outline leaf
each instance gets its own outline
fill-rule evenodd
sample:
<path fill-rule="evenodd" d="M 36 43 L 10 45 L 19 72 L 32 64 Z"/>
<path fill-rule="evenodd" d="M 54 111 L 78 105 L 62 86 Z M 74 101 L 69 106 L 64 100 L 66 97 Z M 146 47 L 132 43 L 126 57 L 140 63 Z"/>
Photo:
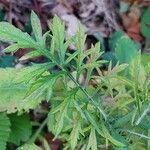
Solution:
<path fill-rule="evenodd" d="M 58 136 L 61 132 L 63 128 L 64 124 L 64 119 L 65 119 L 68 107 L 68 103 L 67 105 L 63 105 L 61 109 L 60 108 L 60 113 L 58 117 L 56 129 L 55 127 L 55 138 L 59 137 Z"/>
<path fill-rule="evenodd" d="M 84 50 L 84 46 L 86 38 L 86 36 L 84 28 L 80 23 L 79 25 L 76 36 L 76 42 L 75 40 L 76 44 L 77 50 L 79 50 L 79 52 L 83 51 Z"/>
<path fill-rule="evenodd" d="M 150 18 L 149 20 L 150 16 L 150 8 L 146 8 L 148 9 L 145 11 L 141 21 L 141 31 L 145 38 L 149 40 L 150 40 Z"/>
<path fill-rule="evenodd" d="M 82 58 L 83 54 L 85 46 L 84 46 L 86 38 L 86 36 L 83 26 L 80 24 L 78 28 L 76 36 L 75 43 L 78 53 L 77 65 L 78 69 L 81 67 L 83 59 L 82 61 Z M 80 73 L 79 71 L 78 75 L 79 77 L 79 73 Z"/>
<path fill-rule="evenodd" d="M 42 150 L 42 149 L 34 144 L 26 144 L 22 146 L 17 149 L 18 150 Z"/>
<path fill-rule="evenodd" d="M 9 46 L 3 50 L 6 54 L 7 53 L 15 52 L 20 48 L 22 48 L 17 45 L 19 44 L 13 44 Z"/>
<path fill-rule="evenodd" d="M 55 119 L 55 114 L 54 114 L 50 112 L 49 112 L 48 116 L 48 120 L 47 127 L 48 125 L 48 130 L 54 134 L 55 134 L 55 121 L 56 117 Z"/>
<path fill-rule="evenodd" d="M 76 150 L 74 149 L 76 148 L 79 137 L 80 132 L 81 128 L 81 126 L 80 122 L 75 121 L 75 125 L 74 123 L 73 128 L 70 134 L 70 136 L 71 144 L 70 142 L 72 150 Z"/>
<path fill-rule="evenodd" d="M 109 62 L 112 61 L 112 66 L 114 67 L 116 65 L 117 61 L 115 55 L 115 53 L 110 51 L 111 52 L 105 52 L 102 56 L 103 60 L 105 60 Z"/>
<path fill-rule="evenodd" d="M 114 127 L 121 127 L 127 124 L 131 121 L 131 119 L 133 112 L 131 112 L 127 114 L 118 118 L 115 122 Z"/>
<path fill-rule="evenodd" d="M 76 100 L 75 102 L 74 100 L 74 105 L 78 112 L 80 113 L 81 117 L 87 121 L 87 119 L 84 113 L 84 109 L 83 111 L 81 107 Z"/>
<path fill-rule="evenodd" d="M 52 108 L 48 116 L 48 127 L 51 132 L 52 130 L 52 132 L 55 136 L 55 138 L 57 138 L 61 132 L 63 130 L 65 121 L 67 114 L 68 109 L 69 101 L 68 102 L 66 98 L 63 102 L 56 106 Z"/>
<path fill-rule="evenodd" d="M 144 139 L 149 140 L 150 140 L 150 137 L 146 135 L 139 133 L 126 129 L 119 129 L 122 131 L 127 132 L 135 136 L 137 136 Z"/>
<path fill-rule="evenodd" d="M 34 12 L 35 11 L 32 11 L 31 16 L 31 23 L 34 34 L 37 41 L 37 42 L 41 44 L 42 47 L 44 43 L 44 41 L 43 43 L 42 30 L 40 21 L 38 17 Z"/>
<path fill-rule="evenodd" d="M 48 83 L 51 82 L 51 80 L 49 80 L 49 82 L 46 81 L 46 84 L 43 84 L 43 87 L 36 87 L 36 91 L 32 89 L 31 90 L 31 85 L 37 81 L 39 81 L 37 79 L 46 71 L 51 67 L 51 63 L 46 63 L 48 64 L 44 64 L 36 65 L 32 67 L 27 67 L 23 69 L 13 69 L 9 68 L 5 69 L 0 69 L 0 78 L 1 76 L 0 83 L 0 93 L 1 97 L 0 104 L 0 112 L 6 111 L 9 113 L 10 113 L 23 110 L 24 109 L 27 111 L 32 108 L 35 108 L 42 100 L 43 97 L 44 99 L 44 94 L 43 90 L 45 91 L 48 87 Z M 28 96 L 29 92 L 29 88 L 31 96 Z"/>
<path fill-rule="evenodd" d="M 150 53 L 146 53 L 145 55 L 144 52 L 141 56 L 141 60 L 143 65 L 146 66 L 147 66 L 150 61 Z"/>
<path fill-rule="evenodd" d="M 150 111 L 150 102 L 147 102 L 147 101 L 143 104 L 142 108 L 142 112 L 138 117 L 135 123 L 136 126 L 140 124 L 146 116 Z"/>
<path fill-rule="evenodd" d="M 97 140 L 95 130 L 94 128 L 91 128 L 91 130 L 88 143 L 87 148 L 87 150 L 90 150 L 91 147 L 91 150 L 97 150 L 98 149 L 97 146 Z"/>
<path fill-rule="evenodd" d="M 30 59 L 38 57 L 42 55 L 44 54 L 42 54 L 37 50 L 33 50 L 35 51 L 32 51 L 26 54 L 19 59 L 21 61 Z"/>
<path fill-rule="evenodd" d="M 17 42 L 19 45 L 26 46 L 26 48 L 31 48 L 36 47 L 36 43 L 35 42 L 29 35 L 29 34 L 23 32 L 19 29 L 18 29 L 12 25 L 6 22 L 0 22 L 0 40 L 6 42 Z"/>
<path fill-rule="evenodd" d="M 108 130 L 103 123 L 101 123 L 102 127 L 102 132 L 104 133 L 104 137 L 114 144 L 115 145 L 119 147 L 124 147 L 127 146 L 123 143 L 119 141 L 113 137 L 112 138 L 112 134 L 111 136 Z"/>
<path fill-rule="evenodd" d="M 150 120 L 148 115 L 144 117 L 137 127 L 145 130 L 149 130 L 150 128 Z"/>
<path fill-rule="evenodd" d="M 2 150 L 6 150 L 6 143 L 9 137 L 10 129 L 10 123 L 9 119 L 6 115 L 6 113 L 0 113 L 0 149 Z"/>
<path fill-rule="evenodd" d="M 51 150 L 50 146 L 52 145 L 49 144 L 49 140 L 48 142 L 47 139 L 44 137 L 40 136 L 39 138 L 42 143 L 45 150 Z"/>
<path fill-rule="evenodd" d="M 121 63 L 128 63 L 128 64 L 130 63 L 132 59 L 136 57 L 138 53 L 137 47 L 136 46 L 132 40 L 126 36 L 122 36 L 124 37 L 121 37 L 118 41 L 116 45 L 116 47 L 115 51 L 117 60 Z"/>
<path fill-rule="evenodd" d="M 119 150 L 121 150 L 122 147 L 122 150 L 128 150 L 128 144 L 129 146 L 128 142 L 125 137 L 116 131 L 116 130 L 113 129 L 109 132 L 111 132 L 111 136 L 115 139 L 125 145 L 121 147 L 117 147 L 121 149 Z"/>
<path fill-rule="evenodd" d="M 71 61 L 74 59 L 76 59 L 74 58 L 78 55 L 78 51 L 74 52 L 73 54 L 69 54 L 69 56 L 66 60 L 65 63 L 66 65 Z"/>
<path fill-rule="evenodd" d="M 9 142 L 11 142 L 17 145 L 20 145 L 21 142 L 26 142 L 29 138 L 31 136 L 32 130 L 31 131 L 32 127 L 32 126 L 28 116 L 26 115 L 17 116 L 16 114 L 12 114 L 8 116 L 10 120 L 11 124 L 11 130 L 9 138 Z"/>
<path fill-rule="evenodd" d="M 49 77 L 47 77 L 44 79 L 45 78 L 37 80 L 34 84 L 31 85 L 30 89 L 27 93 L 23 100 L 20 104 L 20 108 L 25 109 L 23 110 L 28 111 L 30 107 L 31 108 L 35 108 L 38 104 L 40 104 L 43 99 L 48 101 L 50 100 L 46 98 L 49 98 L 47 94 L 49 94 L 49 91 L 51 95 L 52 91 L 52 88 L 57 78 L 58 77 L 53 77 L 53 79 L 50 75 Z M 51 88 L 51 92 L 50 90 Z"/>
<path fill-rule="evenodd" d="M 143 66 L 142 67 L 141 59 L 141 55 L 140 54 L 136 56 L 138 57 L 133 58 L 129 66 L 129 72 L 132 82 L 133 80 L 135 85 L 136 84 L 142 89 L 144 89 L 146 78 L 146 73 Z"/>
<path fill-rule="evenodd" d="M 147 150 L 149 149 L 145 149 L 145 145 L 141 142 L 137 142 L 132 145 L 131 146 L 131 150 L 136 150 L 138 149 L 143 150 Z"/>
<path fill-rule="evenodd" d="M 37 78 L 49 69 L 55 66 L 54 65 L 53 63 L 44 63 L 42 64 L 35 64 L 31 66 L 33 67 L 26 67 L 22 69 L 21 68 L 21 73 L 18 73 L 16 77 L 16 80 L 19 82 L 27 81 L 28 82 L 31 80 L 35 80 Z"/>
<path fill-rule="evenodd" d="M 51 28 L 52 33 L 53 37 L 52 39 L 54 43 L 55 47 L 56 51 L 57 50 L 59 57 L 59 58 L 62 64 L 64 62 L 66 49 L 64 49 L 65 32 L 65 28 L 64 23 L 63 24 L 59 17 L 55 15 L 55 16 L 52 21 Z"/>
<path fill-rule="evenodd" d="M 82 66 L 81 69 L 81 70 L 84 69 L 88 69 L 100 67 L 102 63 L 103 64 L 107 62 L 105 61 L 101 61 L 103 62 L 98 62 L 88 63 Z"/>
<path fill-rule="evenodd" d="M 119 39 L 123 37 L 125 34 L 123 31 L 117 31 L 116 33 L 115 31 L 109 41 L 109 48 L 113 51 L 115 51 L 116 45 Z"/>
<path fill-rule="evenodd" d="M 120 64 L 119 66 L 118 62 L 115 67 L 114 65 L 113 69 L 111 64 L 110 62 L 108 69 L 108 75 L 113 75 L 121 72 L 125 70 L 129 65 L 127 64 Z M 119 77 L 118 75 L 117 78 Z M 112 68 L 112 69 L 111 70 L 111 68 Z"/>
<path fill-rule="evenodd" d="M 34 108 L 39 104 L 40 104 L 42 100 L 50 101 L 50 97 L 52 93 L 53 87 L 57 79 L 63 75 L 63 73 L 57 73 L 59 74 L 54 74 L 45 76 L 42 78 L 37 79 L 30 87 L 30 89 L 27 93 L 23 100 L 20 104 L 20 109 L 25 109 L 23 110 L 28 111 L 29 109 L 33 109 Z"/>
<path fill-rule="evenodd" d="M 104 137 L 104 133 L 103 132 L 99 127 L 95 119 L 94 120 L 95 117 L 90 113 L 86 110 L 85 109 L 85 114 L 86 114 L 88 119 L 98 133 L 103 137 Z"/>
<path fill-rule="evenodd" d="M 29 85 L 23 83 L 19 84 L 17 84 L 17 82 L 15 80 L 17 73 L 19 73 L 20 70 L 18 69 L 8 68 L 6 69 L 0 69 L 0 96 L 1 94 L 0 101 L 0 112 L 5 111 L 7 111 L 9 113 L 16 112 L 19 105 L 22 100 L 25 96 L 28 90 L 29 86 Z"/>

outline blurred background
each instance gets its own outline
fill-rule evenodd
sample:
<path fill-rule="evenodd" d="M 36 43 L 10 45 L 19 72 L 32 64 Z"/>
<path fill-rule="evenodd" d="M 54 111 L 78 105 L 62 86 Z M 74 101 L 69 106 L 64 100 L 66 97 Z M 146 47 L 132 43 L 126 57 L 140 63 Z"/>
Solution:
<path fill-rule="evenodd" d="M 114 59 L 112 52 L 113 50 L 111 44 L 110 39 L 115 40 L 113 37 L 115 33 L 118 33 L 114 36 L 121 36 L 122 34 L 126 34 L 135 41 L 139 48 L 145 53 L 150 53 L 148 52 L 150 40 L 146 38 L 150 33 L 150 14 L 143 18 L 144 12 L 149 9 L 150 4 L 150 0 L 75 0 L 15 0 L 0 0 L 0 21 L 7 21 L 11 23 L 25 32 L 27 32 L 32 36 L 32 30 L 30 22 L 30 14 L 32 9 L 37 13 L 40 18 L 44 32 L 47 30 L 54 15 L 59 15 L 64 22 L 65 20 L 66 26 L 67 36 L 71 36 L 75 34 L 79 21 L 84 26 L 86 31 L 88 35 L 87 42 L 87 47 L 96 42 L 99 41 L 101 42 L 101 47 L 106 53 L 103 58 L 110 59 Z M 15 66 L 19 63 L 17 59 L 30 50 L 28 49 L 24 49 L 12 55 L 4 55 L 2 51 L 7 45 L 4 43 L 0 43 L 0 66 L 3 67 L 11 66 Z M 148 30 L 142 32 L 141 21 L 142 20 L 146 19 L 145 25 Z M 37 60 L 32 61 L 43 61 L 43 58 L 37 58 Z M 29 62 L 21 62 L 21 66 Z"/>

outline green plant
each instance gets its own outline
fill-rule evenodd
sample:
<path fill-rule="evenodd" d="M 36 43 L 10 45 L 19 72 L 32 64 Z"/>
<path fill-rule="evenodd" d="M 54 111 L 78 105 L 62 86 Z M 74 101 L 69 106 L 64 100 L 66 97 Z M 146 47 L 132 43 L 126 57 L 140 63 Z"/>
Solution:
<path fill-rule="evenodd" d="M 144 13 L 141 20 L 141 31 L 143 35 L 146 39 L 146 44 L 148 45 L 150 42 L 150 35 L 149 37 L 150 33 L 150 26 L 149 28 L 150 24 L 150 19 L 149 21 L 150 15 L 150 8 L 147 8 Z"/>
<path fill-rule="evenodd" d="M 108 61 L 112 61 L 113 66 L 115 66 L 118 60 L 121 63 L 125 63 L 129 64 L 134 57 L 136 57 L 137 53 L 138 53 L 138 49 L 139 49 L 137 44 L 122 31 L 117 31 L 115 32 L 114 32 L 109 41 L 109 47 L 110 51 L 106 51 L 105 49 L 105 53 L 102 56 L 102 58 L 108 60 Z"/>
<path fill-rule="evenodd" d="M 11 45 L 3 51 L 14 53 L 20 48 L 32 48 L 33 50 L 20 59 L 30 59 L 41 55 L 47 58 L 49 61 L 41 64 L 34 64 L 31 66 L 20 69 L 10 68 L 0 69 L 0 112 L 0 126 L 2 130 L 0 132 L 0 144 L 1 150 L 6 150 L 6 142 L 10 142 L 20 146 L 20 141 L 25 143 L 18 150 L 38 150 L 42 149 L 33 143 L 42 136 L 43 128 L 47 125 L 49 131 L 53 133 L 55 137 L 61 139 L 64 144 L 64 149 L 90 149 L 94 150 L 99 149 L 131 149 L 133 150 L 138 148 L 143 149 L 149 148 L 149 131 L 150 127 L 148 114 L 149 110 L 149 90 L 150 88 L 149 75 L 141 63 L 140 54 L 136 53 L 135 59 L 130 60 L 129 64 L 117 64 L 114 68 L 110 62 L 106 71 L 102 72 L 100 68 L 107 62 L 101 59 L 100 44 L 98 43 L 85 51 L 85 46 L 86 35 L 82 26 L 80 24 L 76 36 L 65 39 L 65 27 L 63 22 L 56 16 L 54 17 L 49 31 L 43 35 L 39 19 L 33 11 L 31 17 L 31 22 L 34 34 L 34 38 L 6 22 L 0 22 L 0 39 L 5 42 L 11 42 Z M 31 133 L 31 123 L 26 114 L 32 109 L 36 109 L 43 99 L 52 105 L 46 118 L 35 132 Z M 72 43 L 76 47 L 76 51 L 72 54 L 67 50 Z M 129 69 L 129 77 L 123 76 L 122 71 L 128 67 Z M 81 81 L 81 77 L 84 73 L 86 78 Z M 46 41 L 50 38 L 50 45 Z M 121 45 L 118 50 L 122 48 Z"/>
<path fill-rule="evenodd" d="M 144 50 L 149 50 L 150 42 L 150 35 L 149 37 L 150 29 L 150 19 L 149 21 L 150 13 L 150 8 L 147 8 L 144 12 L 144 13 L 141 20 L 141 32 L 143 35 L 145 39 L 145 45 Z"/>

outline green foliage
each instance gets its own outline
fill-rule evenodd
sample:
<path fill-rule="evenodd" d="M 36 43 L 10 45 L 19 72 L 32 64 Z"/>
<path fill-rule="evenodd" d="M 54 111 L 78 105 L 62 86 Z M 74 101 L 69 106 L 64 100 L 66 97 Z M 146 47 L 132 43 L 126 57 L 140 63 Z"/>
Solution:
<path fill-rule="evenodd" d="M 10 130 L 10 123 L 9 119 L 5 113 L 0 113 L 0 144 L 1 150 L 5 150 L 6 148 L 6 142 L 8 141 Z"/>
<path fill-rule="evenodd" d="M 109 42 L 109 47 L 110 51 L 105 51 L 105 52 L 102 56 L 103 59 L 109 61 L 109 62 L 112 61 L 113 66 L 113 68 L 116 64 L 118 60 L 120 63 L 130 63 L 130 62 L 132 59 L 133 58 L 137 55 L 138 51 L 138 47 L 134 41 L 133 41 L 126 35 L 125 34 L 123 31 L 116 31 L 118 32 L 114 32 L 112 36 L 108 42 Z"/>
<path fill-rule="evenodd" d="M 122 31 L 116 31 L 118 32 L 114 32 L 114 33 L 110 39 L 109 42 L 109 46 L 112 51 L 115 51 L 116 47 L 116 45 L 121 38 L 125 36 L 125 33 Z"/>
<path fill-rule="evenodd" d="M 17 149 L 18 150 L 42 150 L 42 149 L 34 144 L 26 144 L 22 146 Z"/>
<path fill-rule="evenodd" d="M 31 47 L 31 48 L 35 46 L 36 44 L 30 36 L 26 33 L 24 33 L 20 30 L 16 28 L 12 25 L 6 22 L 1 22 L 0 25 L 1 26 L 0 33 L 1 36 L 0 39 L 5 42 L 12 42 L 17 43 L 20 48 L 25 47 Z"/>
<path fill-rule="evenodd" d="M 91 147 L 91 150 L 97 150 L 97 141 L 96 136 L 95 129 L 92 128 L 91 131 L 89 138 L 88 145 L 87 146 L 87 150 L 89 150 Z"/>
<path fill-rule="evenodd" d="M 16 114 L 12 114 L 8 116 L 10 120 L 11 124 L 11 130 L 9 138 L 9 142 L 11 142 L 17 145 L 20 145 L 20 142 L 26 142 L 29 138 L 31 135 L 31 131 L 32 131 L 31 129 L 32 127 L 29 119 L 27 115 L 24 115 L 16 116 Z"/>
<path fill-rule="evenodd" d="M 114 67 L 117 62 L 117 60 L 114 52 L 110 51 L 109 52 L 105 52 L 102 56 L 103 59 L 108 61 L 109 63 L 111 60 L 113 67 Z"/>
<path fill-rule="evenodd" d="M 6 112 L 2 115 L 7 121 L 8 126 L 4 126 L 9 132 L 9 122 L 12 122 L 10 137 L 7 135 L 4 141 L 4 146 L 7 140 L 20 146 L 20 142 L 26 143 L 17 150 L 41 149 L 34 144 L 37 138 L 41 139 L 40 135 L 45 125 L 48 125 L 48 130 L 54 134 L 55 138 L 61 139 L 64 143 L 64 149 L 71 149 L 73 150 L 82 148 L 95 150 L 100 148 L 109 149 L 134 149 L 138 146 L 147 147 L 147 140 L 150 139 L 148 134 L 149 126 L 145 126 L 149 120 L 149 109 L 144 105 L 149 104 L 150 90 L 149 74 L 145 66 L 141 62 L 141 54 L 137 52 L 137 48 L 131 39 L 121 33 L 115 40 L 117 42 L 110 41 L 115 50 L 115 55 L 119 63 L 113 64 L 102 59 L 102 54 L 100 51 L 100 43 L 91 46 L 91 48 L 86 50 L 85 45 L 86 35 L 83 27 L 80 24 L 76 36 L 65 39 L 65 27 L 63 22 L 56 16 L 54 18 L 50 26 L 50 30 L 43 35 L 40 22 L 36 14 L 32 11 L 31 18 L 31 23 L 33 30 L 34 38 L 6 22 L 0 22 L 0 40 L 7 42 L 11 42 L 10 46 L 4 50 L 7 52 L 14 52 L 18 49 L 23 47 L 28 48 L 33 48 L 33 51 L 26 54 L 20 59 L 24 60 L 39 56 L 43 56 L 47 58 L 47 63 L 37 64 L 19 69 L 12 68 L 0 69 L 0 112 Z M 31 127 L 29 119 L 24 115 L 18 116 L 17 113 L 27 113 L 32 109 L 36 109 L 42 100 L 46 100 L 51 106 L 47 117 L 39 127 L 35 133 L 34 132 L 30 139 Z M 77 49 L 72 55 L 68 49 L 70 45 L 74 45 Z M 120 73 L 128 68 L 128 76 Z M 105 70 L 99 68 L 108 63 L 108 68 Z M 47 37 L 51 39 L 51 42 L 46 44 Z M 6 130 L 1 130 L 0 135 Z M 5 115 L 10 113 L 9 118 Z M 81 82 L 82 75 L 84 78 Z M 10 114 L 16 112 L 16 114 Z"/>
<path fill-rule="evenodd" d="M 31 23 L 34 34 L 35 37 L 37 42 L 38 42 L 42 47 L 44 43 L 42 35 L 42 31 L 40 21 L 37 15 L 33 12 L 31 14 Z"/>
<path fill-rule="evenodd" d="M 148 53 L 149 54 L 145 53 L 147 54 L 142 54 L 141 58 L 142 60 L 142 64 L 145 66 L 147 66 L 149 62 L 150 58 L 150 54 Z"/>
<path fill-rule="evenodd" d="M 136 46 L 130 38 L 126 36 L 122 36 L 117 42 L 115 50 L 117 60 L 121 63 L 130 63 L 132 59 L 136 57 L 138 52 L 137 49 L 137 47 Z"/>
<path fill-rule="evenodd" d="M 0 109 L 1 113 L 3 111 L 7 111 L 9 113 L 16 112 L 16 108 L 18 108 L 19 103 L 17 103 L 23 99 L 20 98 L 24 97 L 27 92 L 28 88 L 28 85 L 27 85 L 23 83 L 19 84 L 19 85 L 15 82 L 16 74 L 20 72 L 15 69 L 11 68 L 7 69 L 9 68 L 5 69 L 1 69 L 0 72 L 0 78 L 1 76 L 0 85 L 0 93 L 1 97 L 0 104 Z"/>
<path fill-rule="evenodd" d="M 149 20 L 150 16 L 150 8 L 146 8 L 148 9 L 145 11 L 141 21 L 141 31 L 144 37 L 149 41 L 150 41 L 150 18 Z"/>

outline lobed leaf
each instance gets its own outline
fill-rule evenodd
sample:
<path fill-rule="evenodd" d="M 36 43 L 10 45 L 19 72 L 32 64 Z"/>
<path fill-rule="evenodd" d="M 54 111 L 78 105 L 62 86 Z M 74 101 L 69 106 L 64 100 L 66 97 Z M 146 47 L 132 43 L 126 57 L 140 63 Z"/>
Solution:
<path fill-rule="evenodd" d="M 40 21 L 38 17 L 34 12 L 35 11 L 32 11 L 31 16 L 31 23 L 34 34 L 37 42 L 42 46 L 44 46 L 44 43 L 42 35 L 42 30 Z"/>
<path fill-rule="evenodd" d="M 80 129 L 81 131 L 81 126 L 80 122 L 75 121 L 77 122 L 75 123 L 73 128 L 70 134 L 70 138 L 71 142 L 70 142 L 72 150 L 75 150 L 76 147 L 79 139 Z"/>
<path fill-rule="evenodd" d="M 125 63 L 129 64 L 130 63 L 132 59 L 136 57 L 138 53 L 138 50 L 136 46 L 132 40 L 128 37 L 126 36 L 122 36 L 117 42 L 115 50 L 116 54 L 116 56 L 117 60 L 121 63 Z"/>
<path fill-rule="evenodd" d="M 10 130 L 10 121 L 6 114 L 7 113 L 0 113 L 0 149 L 2 150 L 6 150 L 6 142 L 8 141 Z"/>
<path fill-rule="evenodd" d="M 97 138 L 96 133 L 94 128 L 91 128 L 91 130 L 88 143 L 87 148 L 87 150 L 91 150 L 89 149 L 94 150 L 98 150 L 97 141 L 97 140 L 96 136 Z"/>
<path fill-rule="evenodd" d="M 18 116 L 15 114 L 11 114 L 10 116 L 9 114 L 9 118 L 11 123 L 11 130 L 9 138 L 9 142 L 11 142 L 19 146 L 21 142 L 26 142 L 29 138 L 31 136 L 32 130 L 32 126 L 28 116 L 26 115 L 22 115 Z"/>
<path fill-rule="evenodd" d="M 15 42 L 22 46 L 26 46 L 26 48 L 31 48 L 36 47 L 36 43 L 35 42 L 29 35 L 29 34 L 22 32 L 21 30 L 6 22 L 0 22 L 0 40 L 6 42 Z"/>

